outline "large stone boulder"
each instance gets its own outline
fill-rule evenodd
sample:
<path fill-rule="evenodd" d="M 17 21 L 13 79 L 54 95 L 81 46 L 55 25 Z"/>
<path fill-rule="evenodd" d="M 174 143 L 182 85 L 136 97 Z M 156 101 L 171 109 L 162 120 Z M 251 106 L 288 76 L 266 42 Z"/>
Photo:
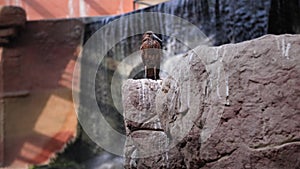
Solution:
<path fill-rule="evenodd" d="M 285 169 L 300 168 L 300 55 L 300 35 L 284 35 L 278 36 L 268 35 L 261 38 L 237 44 L 231 44 L 218 47 L 209 47 L 201 46 L 184 55 L 175 57 L 164 64 L 161 68 L 170 75 L 159 81 L 145 79 L 139 80 L 127 80 L 123 86 L 123 98 L 124 118 L 126 127 L 127 141 L 124 149 L 126 158 L 125 168 L 248 168 Z"/>

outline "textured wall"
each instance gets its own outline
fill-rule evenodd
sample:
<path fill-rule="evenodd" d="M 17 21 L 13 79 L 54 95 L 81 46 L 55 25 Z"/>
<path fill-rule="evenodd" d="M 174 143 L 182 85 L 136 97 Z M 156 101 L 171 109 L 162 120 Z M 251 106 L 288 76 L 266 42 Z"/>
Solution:
<path fill-rule="evenodd" d="M 1 122 L 1 131 L 4 127 L 4 133 L 0 133 L 1 138 L 4 142 L 3 149 L 1 147 L 4 158 L 4 166 L 10 168 L 28 168 L 28 165 L 35 164 L 43 164 L 48 162 L 51 157 L 55 156 L 55 152 L 62 150 L 66 143 L 72 140 L 76 134 L 77 120 L 73 103 L 72 94 L 72 79 L 74 66 L 82 44 L 83 26 L 82 22 L 75 20 L 46 21 L 26 22 L 23 16 L 18 11 L 25 12 L 19 8 L 5 7 L 6 12 L 0 12 L 0 20 L 2 21 L 0 25 L 0 38 L 7 39 L 1 48 L 0 73 L 1 106 L 0 113 L 5 120 Z M 7 29 L 18 30 L 13 34 L 5 34 Z"/>
<path fill-rule="evenodd" d="M 4 161 L 3 155 L 4 153 L 4 144 L 3 146 L 4 138 L 4 103 L 3 98 L 4 97 L 0 96 L 0 166 L 2 166 Z M 0 94 L 4 93 L 3 92 L 3 67 L 2 62 L 3 64 L 2 59 L 2 50 L 3 50 L 1 46 L 0 49 Z"/>
<path fill-rule="evenodd" d="M 145 79 L 139 80 L 128 80 L 123 86 L 123 101 L 127 138 L 125 149 L 126 163 L 125 168 L 245 168 L 260 168 L 288 169 L 300 167 L 300 127 L 299 123 L 300 119 L 299 91 L 300 77 L 300 35 L 284 35 L 278 36 L 268 35 L 257 39 L 236 44 L 225 45 L 218 47 L 200 47 L 185 55 L 175 57 L 170 62 L 173 66 L 163 65 L 171 76 L 160 81 L 154 81 Z"/>
<path fill-rule="evenodd" d="M 53 19 L 60 19 L 80 17 L 99 16 L 103 16 L 121 14 L 132 11 L 133 9 L 133 0 L 100 0 L 102 1 L 96 0 L 54 0 L 50 1 L 38 0 L 0 0 L 0 6 L 3 5 L 9 6 L 10 5 L 21 7 L 25 9 L 27 14 L 27 19 L 30 20 Z"/>

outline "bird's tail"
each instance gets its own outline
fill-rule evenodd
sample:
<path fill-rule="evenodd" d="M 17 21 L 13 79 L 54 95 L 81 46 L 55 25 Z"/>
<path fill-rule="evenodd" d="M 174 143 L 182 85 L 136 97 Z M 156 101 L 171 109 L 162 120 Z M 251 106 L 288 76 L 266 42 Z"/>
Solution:
<path fill-rule="evenodd" d="M 160 79 L 159 74 L 159 69 L 155 68 L 148 68 L 147 71 L 146 78 L 156 80 Z"/>

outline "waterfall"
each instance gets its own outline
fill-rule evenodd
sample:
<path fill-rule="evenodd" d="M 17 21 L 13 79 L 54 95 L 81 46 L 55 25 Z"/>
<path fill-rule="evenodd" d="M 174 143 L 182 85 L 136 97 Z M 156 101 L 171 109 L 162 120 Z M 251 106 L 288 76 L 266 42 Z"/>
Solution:
<path fill-rule="evenodd" d="M 213 37 L 214 44 L 218 45 L 235 42 L 239 42 L 252 39 L 263 35 L 267 33 L 268 23 L 268 15 L 271 3 L 271 0 L 236 1 L 230 0 L 214 0 L 210 1 L 206 0 L 172 0 L 170 1 L 122 15 L 95 18 L 86 25 L 86 31 L 85 38 L 86 40 L 96 31 L 111 21 L 132 14 L 148 12 L 160 12 L 177 16 L 186 20 L 199 27 L 207 37 Z M 154 24 L 158 24 L 166 34 L 172 33 L 176 34 L 175 29 L 168 27 L 169 23 L 162 23 L 161 18 L 152 18 L 152 20 L 142 22 L 150 22 Z M 127 31 L 133 31 L 138 26 L 143 26 L 143 24 L 139 25 L 135 23 L 125 23 L 122 30 L 114 30 L 124 33 L 125 39 Z M 140 43 L 140 39 L 136 42 L 134 38 L 131 42 L 127 42 L 128 46 L 133 47 Z M 188 36 L 193 36 L 192 32 L 185 34 Z M 167 20 L 167 22 L 172 22 L 172 20 Z"/>

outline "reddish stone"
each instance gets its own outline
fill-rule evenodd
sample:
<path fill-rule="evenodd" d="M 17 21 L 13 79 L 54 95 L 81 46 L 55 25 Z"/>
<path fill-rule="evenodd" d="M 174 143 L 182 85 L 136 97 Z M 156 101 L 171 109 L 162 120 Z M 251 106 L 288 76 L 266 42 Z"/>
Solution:
<path fill-rule="evenodd" d="M 16 28 L 7 28 L 3 29 L 0 29 L 0 37 L 2 38 L 3 37 L 7 37 L 16 36 L 17 35 L 17 31 Z"/>
<path fill-rule="evenodd" d="M 1 7 L 0 8 L 0 27 L 23 26 L 25 25 L 26 19 L 26 15 L 25 10 L 21 9 L 23 8 L 12 6 L 3 6 Z"/>
<path fill-rule="evenodd" d="M 3 76 L 0 74 L 0 93 L 5 96 L 3 113 L 5 117 L 5 123 L 0 123 L 4 125 L 5 130 L 4 141 L 4 149 L 3 153 L 5 167 L 12 168 L 28 168 L 28 165 L 48 163 L 50 158 L 54 157 L 56 152 L 60 151 L 65 147 L 66 143 L 72 140 L 76 134 L 76 127 L 77 121 L 72 98 L 72 81 L 74 66 L 79 53 L 80 46 L 82 45 L 83 25 L 79 20 L 63 20 L 55 21 L 43 21 L 27 22 L 26 27 L 17 37 L 11 40 L 7 47 L 3 47 L 3 51 L 0 56 L 0 65 Z"/>
<path fill-rule="evenodd" d="M 10 41 L 6 38 L 0 38 L 0 46 L 6 44 L 10 43 L 8 42 Z"/>

